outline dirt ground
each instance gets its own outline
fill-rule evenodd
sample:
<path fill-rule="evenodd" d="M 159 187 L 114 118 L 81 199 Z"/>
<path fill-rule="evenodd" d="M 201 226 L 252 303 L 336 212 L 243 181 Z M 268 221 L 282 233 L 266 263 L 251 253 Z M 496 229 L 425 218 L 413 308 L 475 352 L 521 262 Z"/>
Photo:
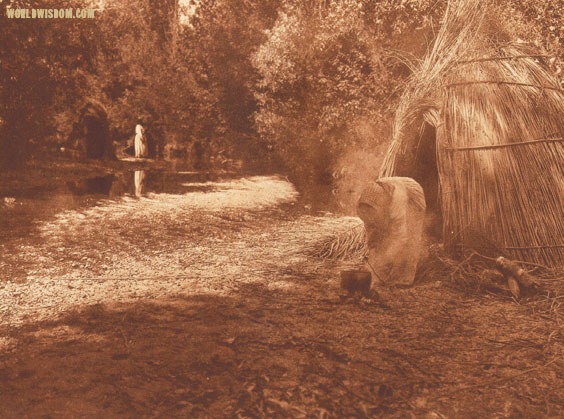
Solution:
<path fill-rule="evenodd" d="M 149 194 L 146 198 L 105 201 L 91 207 L 69 210 L 34 224 L 33 234 L 2 239 L 0 298 L 0 418 L 112 417 L 290 417 L 294 418 L 389 417 L 564 417 L 564 333 L 556 312 L 561 301 L 535 299 L 518 303 L 507 296 L 464 292 L 446 277 L 425 278 L 409 289 L 380 289 L 384 302 L 340 298 L 339 271 L 350 263 L 314 258 L 309 250 L 323 239 L 358 225 L 358 219 L 298 210 L 295 191 L 283 178 L 255 177 L 208 183 L 185 194 Z"/>

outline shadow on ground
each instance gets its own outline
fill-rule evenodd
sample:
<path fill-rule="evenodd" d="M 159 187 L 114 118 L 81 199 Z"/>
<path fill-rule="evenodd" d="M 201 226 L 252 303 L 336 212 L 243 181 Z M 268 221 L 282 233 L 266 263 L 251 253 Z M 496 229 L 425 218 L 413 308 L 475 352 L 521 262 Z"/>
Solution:
<path fill-rule="evenodd" d="M 416 417 L 489 416 L 534 417 L 555 415 L 564 408 L 562 360 L 554 357 L 563 345 L 530 336 L 523 331 L 542 326 L 532 317 L 518 328 L 507 328 L 508 319 L 525 309 L 514 304 L 462 298 L 439 285 L 426 285 L 388 295 L 388 308 L 366 301 L 342 301 L 330 287 L 321 293 L 272 290 L 261 284 L 244 285 L 234 297 L 226 298 L 208 295 L 178 296 L 166 300 L 115 305 L 97 305 L 69 313 L 59 320 L 28 325 L 5 331 L 15 344 L 0 355 L 0 416 L 4 418 L 50 417 L 401 417 L 413 413 Z"/>

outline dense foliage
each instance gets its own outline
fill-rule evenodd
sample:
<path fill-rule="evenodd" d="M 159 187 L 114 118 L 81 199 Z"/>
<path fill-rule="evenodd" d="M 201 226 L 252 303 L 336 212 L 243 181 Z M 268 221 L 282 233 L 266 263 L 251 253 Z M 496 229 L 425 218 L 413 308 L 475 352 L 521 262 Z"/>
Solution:
<path fill-rule="evenodd" d="M 256 89 L 259 109 L 255 116 L 257 129 L 263 140 L 268 142 L 292 173 L 303 179 L 327 183 L 338 159 L 348 148 L 369 147 L 385 141 L 386 127 L 400 84 L 409 73 L 399 57 L 398 48 L 404 46 L 403 54 L 418 52 L 423 49 L 422 36 L 442 11 L 432 1 L 405 1 L 395 5 L 391 2 L 339 0 L 331 2 L 289 2 L 283 6 L 275 25 L 267 32 L 268 38 L 254 55 L 254 63 L 262 77 Z"/>
<path fill-rule="evenodd" d="M 30 155 L 35 145 L 44 142 L 47 137 L 55 135 L 61 130 L 69 129 L 67 122 L 61 115 L 76 106 L 77 100 L 87 92 L 89 86 L 88 77 L 95 72 L 96 64 L 95 54 L 99 46 L 91 35 L 96 23 L 90 20 L 20 20 L 16 22 L 9 21 L 3 16 L 0 29 L 0 164 L 17 164 Z M 61 7 L 75 7 L 78 1 L 60 1 Z M 37 7 L 48 7 L 49 1 L 36 1 Z M 13 2 L 23 8 L 28 3 L 22 2 Z"/>
<path fill-rule="evenodd" d="M 0 165 L 5 166 L 34 158 L 32 150 L 54 154 L 67 141 L 81 104 L 91 96 L 108 109 L 112 139 L 119 150 L 130 142 L 135 124 L 141 119 L 151 137 L 156 157 L 184 156 L 193 162 L 240 158 L 246 162 L 281 169 L 302 182 L 331 183 L 336 175 L 355 162 L 350 153 L 376 150 L 387 141 L 393 109 L 411 65 L 424 55 L 436 32 L 445 6 L 445 0 L 306 0 L 298 2 L 287 0 L 182 0 L 110 0 L 92 3 L 88 0 L 61 0 L 56 7 L 98 7 L 95 19 L 7 19 L 5 10 L 1 10 L 0 41 Z M 550 64 L 562 75 L 564 35 L 560 0 L 503 0 L 495 11 L 516 36 L 536 43 L 554 57 Z M 51 7 L 48 0 L 6 0 L 4 7 Z M 363 170 L 377 164 L 371 161 Z"/>

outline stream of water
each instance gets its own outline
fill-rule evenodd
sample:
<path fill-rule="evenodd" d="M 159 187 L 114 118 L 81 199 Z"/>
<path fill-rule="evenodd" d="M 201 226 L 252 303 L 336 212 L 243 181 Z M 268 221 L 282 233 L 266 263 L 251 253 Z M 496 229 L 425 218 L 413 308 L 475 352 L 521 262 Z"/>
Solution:
<path fill-rule="evenodd" d="M 23 188 L 12 192 L 7 196 L 0 196 L 0 240 L 32 233 L 35 225 L 39 222 L 46 220 L 65 210 L 82 209 L 102 205 L 106 202 L 127 197 L 139 199 L 153 193 L 161 193 L 181 195 L 197 191 L 203 192 L 212 191 L 217 188 L 211 182 L 233 179 L 241 176 L 233 174 L 200 172 L 151 170 L 136 170 L 75 180 L 70 179 L 65 182 L 48 186 Z"/>

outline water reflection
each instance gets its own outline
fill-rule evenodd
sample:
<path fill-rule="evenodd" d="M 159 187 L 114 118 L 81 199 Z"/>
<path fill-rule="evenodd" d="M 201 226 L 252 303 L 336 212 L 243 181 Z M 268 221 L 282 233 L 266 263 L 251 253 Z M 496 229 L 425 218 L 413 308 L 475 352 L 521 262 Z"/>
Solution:
<path fill-rule="evenodd" d="M 109 195 L 113 183 L 115 178 L 114 175 L 108 175 L 106 176 L 96 177 L 75 181 L 71 181 L 67 182 L 67 186 L 70 192 L 74 195 Z"/>
<path fill-rule="evenodd" d="M 193 192 L 207 193 L 225 189 L 223 182 L 240 178 L 241 174 L 231 173 L 197 172 L 161 170 L 123 170 L 107 175 L 81 179 L 67 179 L 60 181 L 53 179 L 53 183 L 37 186 L 21 187 L 3 191 L 0 195 L 0 244 L 10 239 L 34 233 L 38 221 L 49 219 L 62 211 L 105 205 L 110 200 L 119 200 L 122 196 L 145 197 L 154 194 L 166 194 L 181 195 Z"/>
<path fill-rule="evenodd" d="M 134 179 L 135 195 L 136 197 L 140 197 L 143 195 L 145 187 L 145 183 L 146 173 L 144 170 L 136 170 L 134 173 Z"/>

